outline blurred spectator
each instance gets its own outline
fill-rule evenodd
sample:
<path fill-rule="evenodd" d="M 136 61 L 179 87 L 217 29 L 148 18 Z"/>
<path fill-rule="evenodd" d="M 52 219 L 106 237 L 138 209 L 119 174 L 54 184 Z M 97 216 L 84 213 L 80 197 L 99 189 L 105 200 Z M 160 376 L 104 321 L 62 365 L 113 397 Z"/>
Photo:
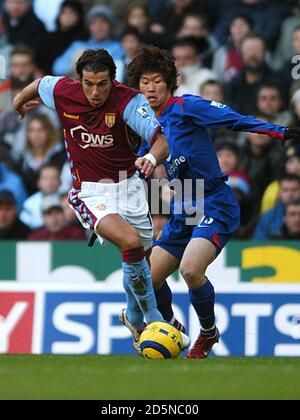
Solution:
<path fill-rule="evenodd" d="M 293 94 L 291 99 L 292 115 L 291 119 L 289 123 L 289 124 L 293 124 L 293 126 L 300 126 L 300 89 L 297 89 Z"/>
<path fill-rule="evenodd" d="M 139 52 L 141 43 L 141 37 L 137 29 L 133 28 L 127 28 L 129 29 L 125 30 L 121 37 L 121 41 L 124 52 L 124 58 L 123 56 L 124 65 L 124 74 L 126 74 L 126 71 L 127 67 L 136 56 Z M 122 80 L 119 81 L 122 82 Z"/>
<path fill-rule="evenodd" d="M 19 163 L 20 172 L 24 181 L 27 192 L 31 195 L 38 191 L 38 184 L 37 186 L 40 168 L 46 164 L 52 164 L 61 169 L 66 161 L 67 157 L 58 133 L 46 115 L 33 115 L 29 121 L 27 131 L 27 138 L 25 151 Z"/>
<path fill-rule="evenodd" d="M 83 2 L 85 6 L 85 10 L 88 10 L 97 5 L 103 5 L 112 9 L 114 15 L 117 22 L 118 22 L 118 26 L 120 26 L 120 34 L 125 28 L 122 27 L 122 24 L 128 5 L 131 1 L 132 0 L 83 0 Z"/>
<path fill-rule="evenodd" d="M 11 107 L 0 115 L 0 144 L 3 143 L 10 150 L 10 154 L 14 161 L 18 162 L 25 151 L 26 142 L 27 136 L 27 130 L 28 122 L 33 115 L 46 115 L 56 129 L 60 129 L 60 123 L 57 116 L 56 112 L 42 105 L 35 109 L 28 112 L 23 120 L 21 120 L 15 110 Z"/>
<path fill-rule="evenodd" d="M 293 78 L 295 77 L 293 71 L 295 65 L 299 63 L 299 59 L 296 64 L 293 61 L 293 57 L 296 56 L 300 56 L 300 21 L 299 19 L 298 24 L 293 31 L 292 36 L 291 44 L 292 46 L 292 50 L 291 54 L 285 62 L 280 61 L 280 67 L 279 74 L 282 79 L 285 83 L 286 89 L 288 90 L 291 86 L 295 79 Z M 297 75 L 298 77 L 299 73 L 299 71 Z"/>
<path fill-rule="evenodd" d="M 63 241 L 68 240 L 85 240 L 85 235 L 82 229 L 73 225 L 67 224 L 65 218 L 63 208 L 60 200 L 60 196 L 56 194 L 57 195 L 51 195 L 44 198 L 42 204 L 42 211 L 43 215 L 44 227 L 41 228 L 31 233 L 28 238 L 30 240 L 59 240 Z"/>
<path fill-rule="evenodd" d="M 21 89 L 32 82 L 36 78 L 33 54 L 29 48 L 20 47 L 15 49 L 11 51 L 10 60 L 9 71 L 10 77 L 0 84 L 0 113 L 6 110 L 10 107 L 13 99 L 16 93 Z"/>
<path fill-rule="evenodd" d="M 243 67 L 243 61 L 240 50 L 242 42 L 250 33 L 254 23 L 245 15 L 241 15 L 239 16 L 235 16 L 230 23 L 229 30 L 229 35 L 228 42 L 217 50 L 214 55 L 213 64 L 213 70 L 221 81 L 227 83 L 232 81 L 234 77 L 240 74 Z"/>
<path fill-rule="evenodd" d="M 68 193 L 67 193 L 60 195 L 60 200 L 62 208 L 63 208 L 64 216 L 66 223 L 71 224 L 69 225 L 74 225 L 81 228 L 82 226 L 75 213 L 71 208 L 68 203 Z"/>
<path fill-rule="evenodd" d="M 5 24 L 3 18 L 3 17 L 0 13 L 0 68 L 0 80 L 9 77 L 9 64 L 12 47 L 9 43 Z"/>
<path fill-rule="evenodd" d="M 266 63 L 266 51 L 265 44 L 262 38 L 255 35 L 249 35 L 242 41 L 241 50 L 244 66 L 240 74 L 231 81 L 227 86 L 227 99 L 233 107 L 241 113 L 246 115 L 253 114 L 256 107 L 256 96 L 258 88 L 265 82 L 274 78 L 274 74 Z"/>
<path fill-rule="evenodd" d="M 225 173 L 229 175 L 227 183 L 233 190 L 239 203 L 241 211 L 241 224 L 237 233 L 236 231 L 235 237 L 242 239 L 247 238 L 249 222 L 251 220 L 250 191 L 249 179 L 246 173 L 242 169 L 240 163 L 239 149 L 236 144 L 229 140 L 219 140 L 216 146 L 217 154 L 221 169 Z"/>
<path fill-rule="evenodd" d="M 136 1 L 134 2 L 130 2 L 128 5 L 125 16 L 125 23 L 126 27 L 132 27 L 137 29 L 141 36 L 146 36 L 149 30 L 150 18 L 147 7 L 146 5 Z"/>
<path fill-rule="evenodd" d="M 12 170 L 10 157 L 6 150 L 1 147 L 0 150 L 0 190 L 6 190 L 11 191 L 15 198 L 18 207 L 18 211 L 20 212 L 27 196 L 22 179 L 20 177 L 17 173 Z"/>
<path fill-rule="evenodd" d="M 129 2 L 125 15 L 124 24 L 125 28 L 134 28 L 138 31 L 141 41 L 145 44 L 151 44 L 156 45 L 162 48 L 169 48 L 170 46 L 170 36 L 165 34 L 155 33 L 151 31 L 149 10 L 148 9 L 148 5 L 139 1 Z M 172 33 L 171 38 L 174 38 Z"/>
<path fill-rule="evenodd" d="M 298 6 L 295 11 L 295 15 L 289 17 L 282 23 L 280 39 L 279 39 L 276 52 L 276 57 L 279 64 L 283 63 L 290 59 L 294 53 L 293 44 L 292 37 L 293 39 L 293 33 L 295 29 L 299 26 L 300 22 L 300 0 L 297 0 Z"/>
<path fill-rule="evenodd" d="M 202 85 L 200 90 L 200 94 L 204 99 L 212 101 L 219 103 L 224 103 L 224 91 L 223 87 L 221 83 L 215 80 L 208 80 Z"/>
<path fill-rule="evenodd" d="M 188 11 L 184 16 L 182 24 L 179 30 L 176 34 L 177 38 L 184 38 L 188 37 L 203 38 L 207 40 L 209 47 L 209 51 L 206 53 L 212 53 L 218 47 L 218 43 L 211 31 L 209 20 L 208 16 L 203 13 L 196 13 L 193 11 Z"/>
<path fill-rule="evenodd" d="M 202 85 L 209 80 L 215 80 L 216 78 L 215 74 L 210 69 L 201 67 L 202 65 L 197 45 L 197 40 L 194 38 L 185 38 L 176 41 L 172 50 L 172 54 L 176 61 L 176 66 L 180 76 L 180 84 L 175 94 L 179 96 L 186 94 L 190 94 L 199 95 Z"/>
<path fill-rule="evenodd" d="M 259 212 L 260 203 L 263 193 L 268 185 L 275 179 L 281 177 L 284 171 L 285 159 L 285 150 L 283 144 L 273 140 L 267 136 L 262 134 L 247 133 L 246 136 L 247 141 L 241 150 L 241 162 L 242 166 L 249 176 L 251 185 L 251 194 L 254 202 L 257 203 L 257 211 Z M 258 118 L 262 120 L 268 121 L 267 117 L 262 115 L 257 115 Z"/>
<path fill-rule="evenodd" d="M 41 228 L 43 225 L 42 204 L 44 197 L 51 195 L 58 192 L 60 185 L 60 173 L 58 168 L 54 165 L 47 164 L 40 169 L 40 174 L 38 182 L 39 191 L 27 199 L 24 204 L 20 217 L 23 223 L 27 224 L 31 229 Z"/>
<path fill-rule="evenodd" d="M 88 26 L 90 37 L 88 41 L 79 40 L 72 43 L 68 49 L 59 57 L 55 61 L 53 65 L 53 71 L 54 75 L 69 75 L 73 73 L 74 69 L 74 64 L 85 49 L 99 49 L 104 48 L 111 54 L 117 66 L 117 80 L 122 80 L 123 78 L 124 68 L 121 60 L 123 56 L 123 50 L 120 42 L 113 39 L 112 37 L 112 33 L 114 22 L 113 14 L 110 8 L 103 6 L 96 6 L 88 12 L 86 19 Z"/>
<path fill-rule="evenodd" d="M 290 203 L 296 200 L 300 200 L 300 178 L 294 175 L 287 175 L 281 180 L 280 185 L 279 200 L 275 208 L 265 213 L 260 219 L 256 228 L 253 240 L 266 240 L 281 236 L 284 226 L 284 218 L 286 206 Z"/>
<path fill-rule="evenodd" d="M 271 82 L 267 82 L 262 84 L 258 90 L 257 95 L 257 105 L 256 107 L 258 112 L 266 115 L 271 122 L 280 125 L 284 126 L 288 126 L 291 116 L 288 111 L 282 111 L 283 107 L 283 100 L 280 87 L 276 84 Z"/>
<path fill-rule="evenodd" d="M 29 228 L 19 220 L 18 215 L 17 204 L 13 194 L 9 191 L 5 190 L 0 190 L 0 240 L 26 240 L 30 232 Z"/>
<path fill-rule="evenodd" d="M 153 23 L 152 29 L 165 33 L 166 35 L 177 33 L 182 24 L 184 18 L 187 14 L 192 13 L 196 15 L 202 14 L 207 16 L 207 18 L 210 27 L 214 26 L 220 7 L 219 0 L 166 0 L 168 1 L 159 0 L 157 1 L 151 1 L 149 7 Z M 160 8 L 157 7 L 157 3 L 162 3 Z M 227 0 L 226 3 L 231 2 L 236 0 Z M 157 11 L 154 15 L 153 10 Z"/>
<path fill-rule="evenodd" d="M 55 32 L 47 33 L 44 38 L 38 56 L 38 62 L 40 66 L 46 74 L 51 74 L 52 66 L 56 58 L 62 55 L 74 41 L 85 39 L 87 35 L 85 31 L 84 24 L 83 6 L 79 0 L 66 0 L 61 4 L 61 8 L 58 16 L 56 20 L 56 27 Z"/>
<path fill-rule="evenodd" d="M 34 13 L 32 7 L 31 0 L 5 0 L 4 5 L 4 11 L 3 15 L 7 30 L 9 42 L 14 45 L 25 45 L 31 48 L 36 52 L 40 49 L 41 41 L 46 31 L 44 26 Z"/>
<path fill-rule="evenodd" d="M 235 4 L 227 9 L 226 13 L 222 16 L 218 24 L 215 29 L 215 34 L 221 44 L 225 44 L 228 37 L 228 32 L 229 24 L 236 15 L 247 15 L 254 23 L 254 31 L 265 40 L 269 48 L 273 49 L 275 47 L 278 36 L 279 35 L 278 30 L 280 28 L 283 17 L 281 10 L 277 5 L 269 4 L 262 0 L 241 0 L 239 4 Z"/>
<path fill-rule="evenodd" d="M 269 185 L 265 191 L 263 196 L 261 208 L 261 213 L 263 214 L 275 207 L 279 197 L 280 183 L 278 179 Z M 291 146 L 287 149 L 286 154 L 286 161 L 285 170 L 288 175 L 297 175 L 300 179 L 300 145 L 296 146 Z"/>
<path fill-rule="evenodd" d="M 55 29 L 55 22 L 57 17 L 59 13 L 59 10 L 63 1 L 64 0 L 51 0 L 51 7 L 49 7 L 49 0 L 33 0 L 33 5 L 34 11 L 37 16 L 44 24 L 48 32 L 49 31 L 54 31 Z"/>
<path fill-rule="evenodd" d="M 271 239 L 290 240 L 300 240 L 300 200 L 296 200 L 296 201 L 289 203 L 286 208 L 284 219 L 284 225 L 281 232 L 280 236 L 275 236 Z"/>
<path fill-rule="evenodd" d="M 155 32 L 165 33 L 167 35 L 173 34 L 177 33 L 182 23 L 185 14 L 188 10 L 192 10 L 195 12 L 197 9 L 198 1 L 192 0 L 170 0 L 170 2 L 168 3 L 160 9 L 159 9 L 157 14 L 153 20 L 152 30 Z"/>

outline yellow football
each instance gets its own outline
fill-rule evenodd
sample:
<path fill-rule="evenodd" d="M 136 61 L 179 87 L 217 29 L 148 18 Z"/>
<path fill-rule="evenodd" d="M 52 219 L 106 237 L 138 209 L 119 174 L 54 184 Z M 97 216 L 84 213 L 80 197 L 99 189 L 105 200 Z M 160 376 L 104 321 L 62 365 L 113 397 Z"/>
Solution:
<path fill-rule="evenodd" d="M 175 327 L 170 324 L 166 322 L 155 322 L 148 325 L 145 329 L 141 335 L 140 340 L 140 344 L 141 352 L 144 357 L 148 359 L 174 359 L 178 357 L 182 349 L 183 343 L 181 334 Z"/>

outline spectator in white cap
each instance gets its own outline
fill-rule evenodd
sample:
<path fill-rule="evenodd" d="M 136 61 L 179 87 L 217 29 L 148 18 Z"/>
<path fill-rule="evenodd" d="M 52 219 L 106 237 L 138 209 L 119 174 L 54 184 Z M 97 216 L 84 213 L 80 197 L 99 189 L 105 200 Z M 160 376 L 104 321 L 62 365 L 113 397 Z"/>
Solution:
<path fill-rule="evenodd" d="M 117 80 L 123 80 L 124 66 L 122 61 L 123 53 L 123 49 L 120 42 L 114 39 L 113 38 L 113 29 L 114 19 L 112 11 L 109 7 L 99 5 L 92 8 L 88 13 L 86 18 L 86 22 L 89 31 L 90 37 L 88 41 L 81 40 L 73 42 L 69 48 L 65 52 L 65 53 L 56 59 L 53 66 L 53 74 L 58 76 L 69 75 L 73 72 L 75 63 L 84 50 L 89 49 L 103 49 L 107 50 L 114 60 L 117 66 Z"/>

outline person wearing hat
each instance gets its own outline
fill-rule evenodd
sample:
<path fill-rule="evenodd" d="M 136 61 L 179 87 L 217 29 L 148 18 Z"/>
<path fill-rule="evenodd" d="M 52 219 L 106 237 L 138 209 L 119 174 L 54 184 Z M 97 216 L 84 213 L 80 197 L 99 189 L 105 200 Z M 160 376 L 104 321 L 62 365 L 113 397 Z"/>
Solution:
<path fill-rule="evenodd" d="M 89 35 L 88 41 L 80 40 L 73 42 L 65 52 L 55 60 L 52 69 L 53 74 L 59 76 L 72 74 L 74 65 L 77 60 L 84 50 L 91 49 L 97 50 L 100 49 L 105 49 L 113 58 L 117 67 L 117 75 L 116 79 L 122 81 L 124 76 L 124 65 L 122 60 L 124 52 L 120 42 L 113 39 L 112 35 L 114 22 L 114 18 L 111 8 L 100 5 L 92 8 L 87 14 L 86 19 L 86 23 L 88 27 Z"/>
<path fill-rule="evenodd" d="M 44 197 L 42 204 L 42 210 L 44 222 L 44 227 L 36 230 L 29 235 L 29 240 L 85 240 L 85 236 L 83 230 L 76 226 L 67 224 L 65 218 L 63 209 L 61 201 L 59 194 L 54 194 Z"/>
<path fill-rule="evenodd" d="M 17 204 L 13 194 L 7 190 L 0 190 L 0 240 L 25 240 L 28 236 L 30 232 L 29 227 L 20 221 L 18 217 Z"/>

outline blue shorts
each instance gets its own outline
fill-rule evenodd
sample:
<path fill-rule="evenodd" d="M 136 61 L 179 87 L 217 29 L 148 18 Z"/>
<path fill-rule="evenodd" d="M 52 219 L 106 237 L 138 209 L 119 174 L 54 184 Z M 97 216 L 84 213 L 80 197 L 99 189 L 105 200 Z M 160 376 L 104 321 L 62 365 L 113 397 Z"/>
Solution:
<path fill-rule="evenodd" d="M 206 194 L 204 202 L 205 216 L 200 220 L 198 225 L 190 226 L 186 224 L 186 215 L 178 215 L 172 214 L 170 219 L 164 229 L 160 238 L 154 242 L 154 246 L 158 246 L 164 249 L 180 261 L 181 261 L 186 248 L 191 240 L 197 238 L 204 238 L 211 242 L 216 248 L 218 255 L 240 226 L 240 207 L 233 192 L 229 186 L 224 183 L 217 190 L 210 194 Z"/>

